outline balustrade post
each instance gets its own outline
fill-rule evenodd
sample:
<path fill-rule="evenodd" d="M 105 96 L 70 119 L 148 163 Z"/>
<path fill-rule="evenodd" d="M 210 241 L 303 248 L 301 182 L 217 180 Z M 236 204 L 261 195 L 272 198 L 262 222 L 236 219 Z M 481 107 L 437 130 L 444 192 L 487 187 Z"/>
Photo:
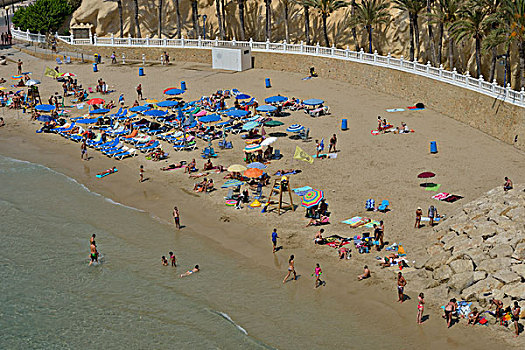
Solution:
<path fill-rule="evenodd" d="M 114 40 L 114 35 L 115 34 L 111 33 L 111 44 L 113 47 L 115 43 Z"/>
<path fill-rule="evenodd" d="M 400 60 L 400 67 L 403 68 L 404 62 L 404 57 L 405 56 L 401 55 Z"/>
<path fill-rule="evenodd" d="M 131 46 L 132 46 L 132 39 L 130 34 L 128 34 L 128 45 Z"/>
<path fill-rule="evenodd" d="M 456 81 L 456 79 L 457 71 L 455 67 L 454 66 L 452 73 L 452 80 L 455 81 Z"/>
<path fill-rule="evenodd" d="M 359 54 L 358 56 L 359 60 L 363 60 L 363 58 L 364 52 L 362 47 L 360 51 L 359 50 Z"/>
<path fill-rule="evenodd" d="M 347 44 L 345 51 L 345 57 L 348 58 L 349 58 L 349 54 L 350 50 L 349 51 L 349 47 Z"/>
<path fill-rule="evenodd" d="M 236 43 L 236 39 L 237 38 L 233 37 L 232 42 L 232 43 L 234 46 L 238 43 Z"/>
<path fill-rule="evenodd" d="M 427 61 L 426 69 L 426 73 L 427 75 L 431 73 L 430 72 L 431 65 L 430 61 Z"/>
<path fill-rule="evenodd" d="M 70 37 L 70 44 L 72 45 L 76 44 L 74 42 L 74 36 L 71 32 Z"/>
<path fill-rule="evenodd" d="M 336 46 L 332 45 L 330 53 L 332 57 L 334 56 L 335 48 L 335 47 Z"/>
<path fill-rule="evenodd" d="M 468 86 L 469 84 L 469 80 L 471 76 L 470 75 L 469 71 L 467 71 L 465 75 L 464 73 L 465 78 L 464 81 L 465 86 Z"/>
<path fill-rule="evenodd" d="M 30 34 L 29 30 L 26 30 L 26 40 L 29 41 L 30 41 Z"/>
<path fill-rule="evenodd" d="M 250 37 L 249 44 L 250 49 L 253 49 L 253 39 L 251 38 Z"/>
<path fill-rule="evenodd" d="M 374 50 L 374 55 L 373 59 L 374 63 L 377 63 L 377 58 L 378 54 L 377 50 Z"/>
<path fill-rule="evenodd" d="M 507 83 L 507 86 L 505 88 L 505 99 L 508 95 L 508 91 L 511 90 L 511 86 L 510 83 Z"/>
<path fill-rule="evenodd" d="M 216 36 L 215 41 L 215 46 L 218 46 L 219 44 L 219 40 Z"/>
<path fill-rule="evenodd" d="M 185 40 L 183 35 L 181 35 L 181 46 L 184 47 L 185 45 Z"/>
<path fill-rule="evenodd" d="M 285 39 L 283 42 L 283 51 L 286 52 L 287 50 L 287 43 Z"/>
<path fill-rule="evenodd" d="M 440 63 L 439 70 L 439 77 L 442 78 L 443 69 L 444 69 L 443 65 L 441 64 Z"/>
<path fill-rule="evenodd" d="M 494 93 L 496 89 L 496 88 L 498 85 L 497 81 L 494 77 L 491 87 L 491 91 Z"/>
<path fill-rule="evenodd" d="M 93 36 L 93 45 L 97 45 L 97 37 L 96 32 Z"/>
<path fill-rule="evenodd" d="M 149 47 L 150 45 L 150 40 L 149 33 L 146 37 L 146 46 Z"/>
<path fill-rule="evenodd" d="M 317 56 L 319 53 L 319 47 L 320 49 L 319 41 L 316 46 L 315 52 Z"/>
<path fill-rule="evenodd" d="M 390 66 L 391 55 L 390 51 L 387 55 L 387 64 Z"/>
<path fill-rule="evenodd" d="M 520 93 L 520 100 L 522 106 L 524 104 L 525 94 L 525 87 L 522 87 Z"/>
<path fill-rule="evenodd" d="M 163 39 L 163 46 L 165 46 L 166 47 L 168 43 L 167 38 L 163 38 L 162 41 Z"/>
<path fill-rule="evenodd" d="M 202 47 L 202 39 L 200 35 L 198 38 L 198 47 Z"/>
<path fill-rule="evenodd" d="M 268 38 L 266 41 L 266 50 L 269 50 L 270 48 L 270 42 Z"/>
<path fill-rule="evenodd" d="M 302 40 L 300 43 L 300 52 L 303 53 L 304 51 L 304 43 Z"/>
<path fill-rule="evenodd" d="M 122 57 L 122 64 L 125 64 L 125 55 L 123 52 Z"/>
<path fill-rule="evenodd" d="M 483 87 L 482 84 L 484 80 L 483 77 L 484 76 L 480 74 L 480 75 L 478 79 L 478 86 L 479 90 L 482 90 Z"/>

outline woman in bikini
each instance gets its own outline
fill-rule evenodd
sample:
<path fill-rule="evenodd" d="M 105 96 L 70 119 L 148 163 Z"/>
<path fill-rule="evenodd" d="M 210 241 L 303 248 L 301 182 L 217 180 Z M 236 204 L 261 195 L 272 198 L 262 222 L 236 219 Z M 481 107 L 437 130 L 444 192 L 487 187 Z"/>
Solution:
<path fill-rule="evenodd" d="M 286 283 L 286 282 L 288 278 L 293 272 L 294 278 L 295 281 L 297 278 L 296 272 L 294 266 L 294 255 L 291 255 L 289 259 L 289 263 L 288 272 L 286 276 L 283 281 L 283 284 Z"/>
<path fill-rule="evenodd" d="M 512 310 L 512 319 L 514 323 L 515 327 L 515 336 L 513 337 L 518 337 L 519 333 L 519 320 L 521 312 L 521 309 L 517 301 L 514 302 L 514 307 Z"/>
<path fill-rule="evenodd" d="M 444 316 L 446 319 L 447 323 L 447 327 L 450 328 L 452 321 L 452 315 L 456 310 L 457 308 L 456 299 L 452 298 L 450 301 L 445 307 L 444 312 L 445 310 L 445 314 Z"/>
<path fill-rule="evenodd" d="M 418 324 L 422 324 L 422 318 L 424 310 L 424 303 L 425 305 L 424 297 L 424 293 L 420 293 L 418 297 L 418 304 L 417 309 L 418 307 L 417 322 Z"/>
<path fill-rule="evenodd" d="M 319 263 L 317 263 L 314 271 L 315 279 L 316 277 L 315 284 L 315 288 L 319 287 L 319 286 L 324 284 L 325 283 L 321 280 L 320 279 L 320 275 L 322 274 L 322 270 L 320 267 Z"/>

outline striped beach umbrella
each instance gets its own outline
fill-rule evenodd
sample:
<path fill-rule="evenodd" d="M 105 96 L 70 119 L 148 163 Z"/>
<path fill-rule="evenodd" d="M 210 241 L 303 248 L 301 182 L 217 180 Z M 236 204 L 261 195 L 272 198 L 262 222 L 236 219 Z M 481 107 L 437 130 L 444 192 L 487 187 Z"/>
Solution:
<path fill-rule="evenodd" d="M 299 132 L 304 129 L 304 126 L 303 126 L 299 124 L 292 124 L 285 130 L 289 132 L 295 132 L 293 133 Z"/>
<path fill-rule="evenodd" d="M 309 208 L 318 205 L 320 202 L 324 197 L 324 192 L 320 190 L 317 190 L 313 189 L 309 191 L 302 197 L 301 205 L 304 207 Z"/>
<path fill-rule="evenodd" d="M 256 152 L 260 150 L 262 150 L 262 146 L 258 144 L 250 144 L 252 145 L 247 145 L 244 149 L 245 152 L 247 153 L 251 153 Z"/>
<path fill-rule="evenodd" d="M 247 168 L 265 169 L 268 167 L 264 164 L 259 162 L 253 162 L 249 164 L 248 163 Z"/>
<path fill-rule="evenodd" d="M 255 121 L 252 121 L 245 123 L 242 128 L 244 130 L 250 130 L 255 128 L 259 126 L 260 124 L 260 123 Z"/>
<path fill-rule="evenodd" d="M 73 73 L 67 72 L 65 73 L 63 73 L 59 76 L 62 77 L 75 77 L 77 76 Z"/>
<path fill-rule="evenodd" d="M 243 185 L 243 182 L 242 182 L 238 180 L 228 180 L 220 187 L 223 188 L 235 187 Z"/>

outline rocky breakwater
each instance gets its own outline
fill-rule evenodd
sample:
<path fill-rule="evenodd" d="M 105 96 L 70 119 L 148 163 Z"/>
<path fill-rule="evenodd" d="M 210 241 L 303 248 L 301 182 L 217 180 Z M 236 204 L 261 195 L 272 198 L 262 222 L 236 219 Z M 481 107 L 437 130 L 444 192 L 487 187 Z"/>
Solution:
<path fill-rule="evenodd" d="M 506 193 L 499 187 L 490 191 L 480 198 L 467 204 L 460 210 L 433 229 L 432 234 L 437 239 L 437 243 L 427 248 L 428 259 L 417 266 L 419 270 L 414 272 L 414 276 L 426 277 L 425 288 L 430 296 L 437 297 L 443 302 L 452 297 L 474 302 L 482 307 L 487 306 L 492 296 L 503 301 L 508 306 L 512 300 L 525 300 L 525 183 Z"/>

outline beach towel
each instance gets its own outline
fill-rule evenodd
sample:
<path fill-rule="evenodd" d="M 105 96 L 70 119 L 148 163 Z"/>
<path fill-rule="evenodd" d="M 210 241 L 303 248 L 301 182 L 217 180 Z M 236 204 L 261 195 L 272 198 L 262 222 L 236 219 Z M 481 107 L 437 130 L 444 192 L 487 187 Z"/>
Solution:
<path fill-rule="evenodd" d="M 441 184 L 434 184 L 434 185 L 426 187 L 425 186 L 425 191 L 432 191 L 437 192 L 441 186 Z"/>
<path fill-rule="evenodd" d="M 377 130 L 371 130 L 371 134 L 375 136 L 380 134 L 381 133 Z"/>
<path fill-rule="evenodd" d="M 109 169 L 104 172 L 100 173 L 95 176 L 98 178 L 102 178 L 108 175 L 118 172 L 118 170 L 116 167 L 114 171 L 111 170 L 113 169 Z"/>
<path fill-rule="evenodd" d="M 363 227 L 372 228 L 374 224 L 378 226 L 381 224 L 377 221 L 373 220 L 363 225 Z"/>
<path fill-rule="evenodd" d="M 439 201 L 443 200 L 449 196 L 450 196 L 450 193 L 442 192 L 443 193 L 439 193 L 436 195 L 432 196 L 432 199 L 441 200 Z"/>
<path fill-rule="evenodd" d="M 313 77 L 310 76 L 309 76 L 302 78 L 302 80 L 309 80 Z"/>
<path fill-rule="evenodd" d="M 340 244 L 337 242 L 330 242 L 325 245 L 327 245 L 333 248 L 335 248 Z M 342 246 L 343 246 L 351 243 L 348 241 L 344 241 L 342 244 Z"/>
<path fill-rule="evenodd" d="M 430 218 L 428 217 L 421 217 L 421 222 L 429 222 L 430 220 Z M 434 218 L 434 222 L 439 222 L 441 219 L 441 217 L 436 217 L 438 218 Z"/>
<path fill-rule="evenodd" d="M 462 196 L 456 195 L 450 195 L 448 196 L 441 201 L 444 201 L 450 203 L 452 203 L 463 198 Z"/>
<path fill-rule="evenodd" d="M 353 228 L 355 228 L 366 224 L 370 222 L 372 220 L 369 218 L 361 217 L 357 217 L 357 216 L 350 219 L 348 219 L 342 222 L 343 223 L 350 225 Z"/>
<path fill-rule="evenodd" d="M 313 158 L 328 158 L 333 159 L 337 158 L 337 153 L 333 153 L 321 154 L 320 152 L 319 157 L 316 156 L 318 155 L 312 155 Z"/>
<path fill-rule="evenodd" d="M 419 108 L 415 106 L 410 106 L 406 108 L 408 108 L 408 109 L 413 111 L 422 110 L 426 108 Z"/>
<path fill-rule="evenodd" d="M 299 196 L 303 196 L 309 191 L 313 189 L 309 186 L 304 186 L 299 188 L 293 189 L 293 192 Z"/>
<path fill-rule="evenodd" d="M 84 109 L 85 105 L 84 103 L 79 103 L 81 104 L 77 104 L 76 107 L 78 109 Z"/>
<path fill-rule="evenodd" d="M 282 173 L 279 171 L 273 175 L 280 176 L 284 176 L 296 174 L 302 171 L 298 170 L 300 171 L 295 170 L 294 171 L 285 173 Z"/>
<path fill-rule="evenodd" d="M 228 206 L 232 206 L 236 205 L 236 202 L 238 201 L 234 200 L 226 200 L 225 205 Z"/>
<path fill-rule="evenodd" d="M 403 108 L 394 108 L 392 109 L 386 109 L 387 112 L 401 112 L 406 110 Z"/>

